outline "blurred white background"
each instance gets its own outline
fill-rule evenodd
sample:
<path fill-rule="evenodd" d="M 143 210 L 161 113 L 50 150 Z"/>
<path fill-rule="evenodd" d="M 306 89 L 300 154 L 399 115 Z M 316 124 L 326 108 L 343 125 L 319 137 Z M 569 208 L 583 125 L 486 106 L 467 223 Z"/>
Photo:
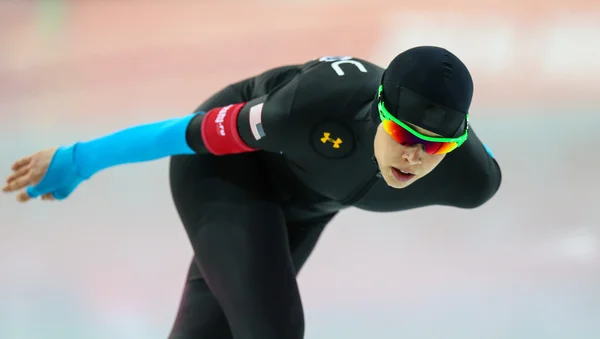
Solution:
<path fill-rule="evenodd" d="M 600 3 L 592 0 L 556 1 L 382 1 L 170 1 L 31 0 L 0 2 L 0 174 L 8 174 L 11 161 L 38 149 L 89 138 L 130 125 L 188 113 L 221 86 L 275 66 L 331 55 L 349 55 L 366 58 L 384 66 L 398 53 L 412 46 L 432 44 L 452 49 L 471 69 L 476 87 L 471 117 L 480 137 L 491 148 L 503 170 L 503 185 L 495 198 L 481 208 L 469 211 L 438 207 L 382 215 L 356 210 L 345 211 L 329 226 L 299 279 L 307 317 L 307 339 L 356 338 L 451 339 L 591 339 L 600 337 L 600 166 L 598 158 L 600 115 Z M 0 339 L 59 338 L 63 339 L 166 338 L 176 311 L 192 251 L 171 203 L 166 160 L 110 169 L 81 186 L 66 202 L 17 205 L 12 196 L 0 195 Z"/>

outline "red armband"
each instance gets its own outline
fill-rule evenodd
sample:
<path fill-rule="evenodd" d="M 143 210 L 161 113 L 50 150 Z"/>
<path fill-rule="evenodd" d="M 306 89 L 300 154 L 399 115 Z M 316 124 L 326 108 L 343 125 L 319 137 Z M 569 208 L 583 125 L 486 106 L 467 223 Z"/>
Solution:
<path fill-rule="evenodd" d="M 237 127 L 237 119 L 240 111 L 244 107 L 245 103 L 234 104 L 223 107 L 219 107 L 208 111 L 203 120 L 201 126 L 201 133 L 204 144 L 207 149 L 211 154 L 218 155 L 234 154 L 248 152 L 256 151 L 256 149 L 249 147 L 240 137 Z"/>

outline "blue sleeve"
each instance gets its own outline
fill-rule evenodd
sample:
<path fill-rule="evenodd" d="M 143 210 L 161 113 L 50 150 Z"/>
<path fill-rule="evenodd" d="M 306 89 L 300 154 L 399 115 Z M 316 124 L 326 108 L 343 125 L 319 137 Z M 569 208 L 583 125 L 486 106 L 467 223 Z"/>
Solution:
<path fill-rule="evenodd" d="M 124 164 L 151 161 L 174 155 L 189 154 L 195 154 L 186 141 L 186 131 L 189 123 L 196 114 L 153 123 L 134 126 L 93 140 L 73 144 L 73 161 L 77 174 L 83 179 L 87 179 L 97 172 L 110 167 Z"/>
<path fill-rule="evenodd" d="M 183 117 L 153 123 L 135 126 L 95 139 L 62 147 L 56 151 L 45 175 L 39 183 L 27 188 L 27 193 L 33 198 L 49 193 L 59 200 L 67 198 L 79 184 L 101 170 L 123 164 L 150 161 L 174 155 L 189 154 L 195 153 L 187 143 L 186 136 L 188 126 L 196 114 Z"/>

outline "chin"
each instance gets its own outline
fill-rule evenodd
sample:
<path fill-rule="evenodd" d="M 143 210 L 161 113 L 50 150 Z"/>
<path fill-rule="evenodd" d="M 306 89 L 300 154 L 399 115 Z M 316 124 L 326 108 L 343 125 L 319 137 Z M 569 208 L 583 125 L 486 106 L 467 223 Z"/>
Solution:
<path fill-rule="evenodd" d="M 396 189 L 402 189 L 407 187 L 411 185 L 412 184 L 412 180 L 411 182 L 402 182 L 394 181 L 392 184 L 388 183 L 389 186 Z"/>
<path fill-rule="evenodd" d="M 409 186 L 417 180 L 417 178 L 416 177 L 409 181 L 404 181 L 404 182 L 396 180 L 393 176 L 393 175 L 390 174 L 390 176 L 385 176 L 384 179 L 387 185 L 392 188 L 399 189 L 405 188 Z"/>

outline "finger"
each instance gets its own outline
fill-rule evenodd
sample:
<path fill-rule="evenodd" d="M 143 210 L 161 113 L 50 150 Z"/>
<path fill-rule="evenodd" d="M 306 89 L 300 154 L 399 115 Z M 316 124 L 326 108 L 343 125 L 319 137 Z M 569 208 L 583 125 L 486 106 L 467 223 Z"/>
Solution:
<path fill-rule="evenodd" d="M 28 156 L 17 161 L 12 165 L 11 169 L 14 171 L 15 171 L 26 165 L 27 165 L 31 162 L 32 158 L 32 156 Z"/>
<path fill-rule="evenodd" d="M 22 203 L 28 202 L 31 198 L 27 193 L 26 191 L 23 191 L 19 193 L 17 197 L 17 200 Z"/>
<path fill-rule="evenodd" d="M 23 176 L 16 179 L 9 183 L 5 188 L 5 192 L 13 192 L 21 189 L 32 184 L 32 179 L 30 175 L 26 175 L 28 176 Z"/>
<path fill-rule="evenodd" d="M 41 198 L 43 200 L 47 201 L 51 201 L 55 200 L 55 199 L 52 193 L 46 193 L 48 194 L 44 194 Z"/>
<path fill-rule="evenodd" d="M 30 170 L 29 166 L 24 166 L 19 169 L 15 171 L 8 177 L 6 181 L 8 185 L 10 183 L 19 177 L 21 177 L 27 175 Z"/>
<path fill-rule="evenodd" d="M 10 192 L 14 190 L 10 186 L 19 178 L 27 176 L 29 172 L 29 166 L 25 166 L 13 173 L 7 178 L 6 183 L 2 190 L 4 191 L 2 192 Z"/>

